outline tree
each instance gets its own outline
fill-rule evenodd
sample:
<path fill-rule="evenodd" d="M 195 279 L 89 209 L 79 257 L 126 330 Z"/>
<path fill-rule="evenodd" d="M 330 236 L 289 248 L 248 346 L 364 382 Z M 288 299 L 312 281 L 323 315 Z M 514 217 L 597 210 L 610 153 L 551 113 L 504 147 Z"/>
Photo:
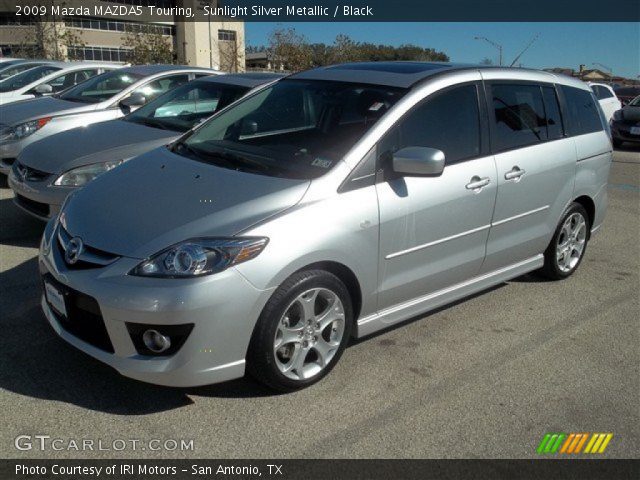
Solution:
<path fill-rule="evenodd" d="M 329 57 L 331 61 L 327 63 L 345 63 L 359 60 L 362 56 L 360 45 L 354 41 L 349 36 L 342 34 L 336 36 L 333 44 L 329 49 L 330 52 Z"/>
<path fill-rule="evenodd" d="M 485 57 L 480 61 L 480 65 L 486 66 L 490 66 L 494 65 L 494 61 L 487 57 Z"/>
<path fill-rule="evenodd" d="M 13 55 L 18 57 L 31 58 L 41 58 L 61 61 L 66 60 L 75 60 L 77 56 L 76 49 L 84 46 L 80 32 L 66 28 L 64 22 L 52 15 L 47 15 L 42 17 L 32 18 L 25 25 L 27 28 L 23 35 L 23 39 L 17 46 L 13 48 Z"/>
<path fill-rule="evenodd" d="M 297 33 L 293 27 L 286 29 L 277 29 L 272 32 L 269 37 L 269 45 L 267 49 L 268 56 L 274 64 L 275 69 L 279 69 L 281 64 L 286 69 L 292 71 L 298 71 L 305 70 L 313 66 L 312 61 L 313 54 L 309 44 L 304 36 Z"/>
<path fill-rule="evenodd" d="M 130 49 L 129 60 L 131 63 L 139 65 L 148 64 L 171 64 L 175 63 L 175 58 L 169 38 L 154 32 L 150 26 L 146 25 L 136 25 L 136 30 L 128 29 L 125 36 L 122 37 L 123 43 L 123 47 Z"/>
<path fill-rule="evenodd" d="M 431 48 L 427 48 L 411 44 L 405 44 L 398 46 L 356 42 L 348 36 L 343 34 L 338 35 L 330 46 L 323 43 L 308 44 L 306 38 L 291 28 L 274 30 L 269 37 L 269 45 L 266 49 L 270 61 L 275 64 L 275 70 L 281 65 L 288 70 L 297 71 L 325 65 L 358 61 L 449 61 L 449 57 L 444 53 Z M 265 47 L 254 46 L 247 50 L 249 53 L 264 51 Z"/>
<path fill-rule="evenodd" d="M 218 40 L 219 46 L 218 50 L 219 52 L 219 56 L 220 70 L 231 73 L 236 73 L 244 70 L 244 57 L 240 43 L 237 36 L 232 40 Z"/>

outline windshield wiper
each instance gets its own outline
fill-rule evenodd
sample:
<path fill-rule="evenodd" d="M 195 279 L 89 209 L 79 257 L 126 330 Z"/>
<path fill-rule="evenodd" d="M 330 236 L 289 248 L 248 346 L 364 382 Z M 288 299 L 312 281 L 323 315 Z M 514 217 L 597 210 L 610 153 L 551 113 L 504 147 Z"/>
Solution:
<path fill-rule="evenodd" d="M 269 171 L 270 166 L 246 156 L 231 152 L 227 150 L 222 150 L 218 151 L 212 152 L 207 152 L 208 155 L 219 157 L 228 162 L 232 164 L 247 166 L 251 168 L 256 169 L 263 171 Z"/>
<path fill-rule="evenodd" d="M 132 117 L 132 121 L 146 125 L 150 127 L 165 130 L 173 130 L 170 128 L 161 121 L 147 117 Z"/>

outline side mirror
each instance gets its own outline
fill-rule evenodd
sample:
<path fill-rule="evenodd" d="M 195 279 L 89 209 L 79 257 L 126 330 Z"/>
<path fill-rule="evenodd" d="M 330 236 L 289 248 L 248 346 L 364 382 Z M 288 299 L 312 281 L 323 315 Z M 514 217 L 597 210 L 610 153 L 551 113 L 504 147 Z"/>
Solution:
<path fill-rule="evenodd" d="M 241 130 L 240 134 L 243 135 L 252 135 L 258 132 L 258 125 L 256 121 L 248 119 L 246 119 L 242 121 Z"/>
<path fill-rule="evenodd" d="M 139 92 L 134 92 L 128 97 L 120 101 L 119 105 L 122 109 L 126 111 L 131 112 L 138 108 L 142 106 L 146 103 L 146 97 L 143 93 Z"/>
<path fill-rule="evenodd" d="M 424 175 L 435 176 L 442 174 L 445 164 L 445 154 L 440 150 L 428 147 L 406 147 L 393 154 L 392 165 L 393 171 L 408 176 L 420 176 Z"/>
<path fill-rule="evenodd" d="M 40 95 L 48 95 L 53 93 L 53 87 L 49 84 L 41 84 L 35 87 L 35 93 L 39 94 Z"/>

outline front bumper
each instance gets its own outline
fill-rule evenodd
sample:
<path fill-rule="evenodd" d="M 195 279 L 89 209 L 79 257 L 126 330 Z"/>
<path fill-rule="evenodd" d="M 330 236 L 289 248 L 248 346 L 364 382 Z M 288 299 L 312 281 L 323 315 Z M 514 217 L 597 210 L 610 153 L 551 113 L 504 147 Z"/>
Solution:
<path fill-rule="evenodd" d="M 38 131 L 31 135 L 16 141 L 0 144 L 0 173 L 8 175 L 15 161 L 25 147 L 45 137 Z"/>
<path fill-rule="evenodd" d="M 640 134 L 631 134 L 631 128 L 640 128 L 640 124 L 635 125 L 619 122 L 612 122 L 611 127 L 612 137 L 616 140 L 627 142 L 640 143 Z"/>
<path fill-rule="evenodd" d="M 39 181 L 33 181 L 18 179 L 12 169 L 8 176 L 8 183 L 14 194 L 14 203 L 24 211 L 41 220 L 46 221 L 57 216 L 67 196 L 76 189 L 51 185 L 57 176 L 52 174 L 49 178 Z"/>
<path fill-rule="evenodd" d="M 242 377 L 244 373 L 246 353 L 255 323 L 273 290 L 259 290 L 249 283 L 237 270 L 232 268 L 218 274 L 197 279 L 164 279 L 136 277 L 127 274 L 141 259 L 121 257 L 106 267 L 94 268 L 68 269 L 54 233 L 54 222 L 49 222 L 44 234 L 39 255 L 40 275 L 51 275 L 55 281 L 97 301 L 99 312 L 113 349 L 113 353 L 88 342 L 71 333 L 48 303 L 43 294 L 41 305 L 46 318 L 59 336 L 77 348 L 112 367 L 124 376 L 151 383 L 169 386 L 184 387 L 211 384 Z M 172 356 L 149 356 L 138 354 L 125 322 L 156 325 L 170 325 L 193 324 L 193 329 L 181 348 Z"/>

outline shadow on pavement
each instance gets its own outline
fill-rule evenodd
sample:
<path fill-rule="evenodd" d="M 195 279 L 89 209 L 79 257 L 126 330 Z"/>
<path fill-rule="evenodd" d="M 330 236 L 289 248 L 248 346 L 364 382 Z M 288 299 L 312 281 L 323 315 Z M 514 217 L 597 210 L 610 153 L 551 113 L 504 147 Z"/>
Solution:
<path fill-rule="evenodd" d="M 0 199 L 0 245 L 14 246 L 19 247 L 34 248 L 38 247 L 40 238 L 44 229 L 45 223 L 21 211 L 18 207 L 14 205 L 11 198 Z"/>
<path fill-rule="evenodd" d="M 271 393 L 250 380 L 241 380 L 213 386 L 188 389 L 178 389 L 150 385 L 123 377 L 114 370 L 67 344 L 53 332 L 39 308 L 40 290 L 38 283 L 37 259 L 33 258 L 15 267 L 0 273 L 0 303 L 2 310 L 0 325 L 1 330 L 12 334 L 0 336 L 0 388 L 33 398 L 66 402 L 91 410 L 120 415 L 146 415 L 187 406 L 193 403 L 188 393 L 205 396 L 236 397 L 264 396 Z"/>

